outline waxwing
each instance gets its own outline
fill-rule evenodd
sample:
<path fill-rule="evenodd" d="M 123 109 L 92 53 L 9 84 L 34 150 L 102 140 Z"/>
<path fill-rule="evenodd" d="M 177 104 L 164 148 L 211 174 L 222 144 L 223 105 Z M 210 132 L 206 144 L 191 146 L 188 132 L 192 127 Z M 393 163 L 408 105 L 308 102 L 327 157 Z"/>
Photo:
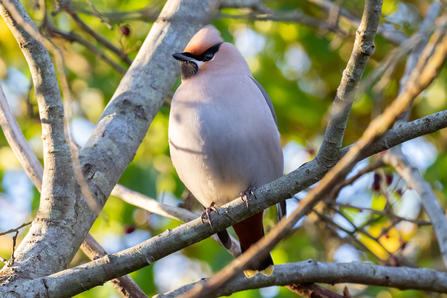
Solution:
<path fill-rule="evenodd" d="M 243 195 L 247 195 L 247 199 L 254 189 L 281 177 L 283 173 L 283 157 L 274 109 L 269 97 L 264 89 L 253 77 L 247 63 L 239 51 L 230 43 L 224 42 L 218 30 L 209 24 L 195 34 L 182 53 L 172 54 L 175 59 L 181 62 L 181 72 L 182 82 L 172 98 L 169 123 L 169 140 L 171 159 L 181 180 L 204 207 L 219 207 Z M 264 236 L 261 212 L 234 225 L 233 227 L 240 241 L 242 253 Z M 273 271 L 273 260 L 269 255 L 244 272 L 248 278 L 259 272 L 269 276 Z M 231 244 L 228 232 L 224 231 L 217 233 L 223 244 L 228 248 Z M 285 215 L 285 201 L 278 210 Z"/>

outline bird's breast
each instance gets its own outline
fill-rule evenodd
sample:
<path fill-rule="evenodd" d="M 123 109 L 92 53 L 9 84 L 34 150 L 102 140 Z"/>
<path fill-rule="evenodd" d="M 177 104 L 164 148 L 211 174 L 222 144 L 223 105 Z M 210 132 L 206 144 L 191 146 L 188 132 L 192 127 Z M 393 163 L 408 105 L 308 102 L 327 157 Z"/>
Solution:
<path fill-rule="evenodd" d="M 228 88 L 224 88 L 208 85 L 193 89 L 183 86 L 176 92 L 171 105 L 171 111 L 169 123 L 169 140 L 172 160 L 181 180 L 203 205 L 208 205 L 214 200 L 218 205 L 222 205 L 238 197 L 240 193 L 250 186 L 259 186 L 275 179 L 282 175 L 282 152 L 279 143 L 279 134 L 270 111 L 262 95 L 254 84 L 247 78 L 246 84 L 239 85 L 239 89 L 235 86 L 227 84 Z M 250 94 L 251 83 L 253 87 Z"/>

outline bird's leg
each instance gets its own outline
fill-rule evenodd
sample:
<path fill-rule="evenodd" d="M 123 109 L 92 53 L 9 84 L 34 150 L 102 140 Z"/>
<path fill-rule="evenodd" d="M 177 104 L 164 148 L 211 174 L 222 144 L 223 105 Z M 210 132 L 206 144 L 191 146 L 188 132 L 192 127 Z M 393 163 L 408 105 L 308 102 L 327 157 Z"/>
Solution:
<path fill-rule="evenodd" d="M 204 223 L 204 218 L 207 217 L 212 230 L 214 231 L 211 221 L 211 212 L 213 211 L 217 213 L 219 213 L 216 207 L 214 207 L 215 203 L 216 202 L 212 202 L 210 206 L 205 208 L 204 206 L 204 211 L 202 212 L 201 217 L 202 223 Z"/>
<path fill-rule="evenodd" d="M 245 200 L 247 208 L 250 210 L 249 204 L 250 196 L 251 194 L 256 200 L 256 196 L 254 194 L 255 189 L 256 191 L 256 187 L 252 186 L 249 186 L 245 191 L 241 192 L 240 197 L 241 195 L 241 197 L 243 201 L 245 196 L 246 198 Z"/>

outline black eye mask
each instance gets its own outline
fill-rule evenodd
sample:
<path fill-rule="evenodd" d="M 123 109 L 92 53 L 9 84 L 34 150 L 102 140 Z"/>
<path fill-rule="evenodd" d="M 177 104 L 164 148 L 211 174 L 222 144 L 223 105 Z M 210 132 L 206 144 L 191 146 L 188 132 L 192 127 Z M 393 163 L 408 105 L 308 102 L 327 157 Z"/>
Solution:
<path fill-rule="evenodd" d="M 181 53 L 183 54 L 183 55 L 194 59 L 198 61 L 206 62 L 211 60 L 214 58 L 214 54 L 218 51 L 220 46 L 223 43 L 219 43 L 209 48 L 203 53 L 200 55 L 194 55 L 188 52 Z"/>

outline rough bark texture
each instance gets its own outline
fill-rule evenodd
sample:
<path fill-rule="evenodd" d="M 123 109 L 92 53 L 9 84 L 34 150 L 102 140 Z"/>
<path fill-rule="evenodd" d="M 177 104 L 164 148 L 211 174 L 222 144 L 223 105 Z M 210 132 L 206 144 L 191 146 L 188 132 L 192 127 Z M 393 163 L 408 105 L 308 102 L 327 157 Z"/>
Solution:
<path fill-rule="evenodd" d="M 43 175 L 43 168 L 39 161 L 27 142 L 23 135 L 4 95 L 0 84 L 0 125 L 6 137 L 9 144 L 14 151 L 18 159 L 38 190 L 41 193 Z M 147 297 L 133 280 L 127 275 L 125 275 L 111 281 L 112 284 L 123 297 Z M 81 248 L 86 255 L 92 260 L 98 257 L 105 256 L 106 252 L 93 237 L 89 234 L 81 246 Z"/>
<path fill-rule="evenodd" d="M 124 275 L 122 276 L 111 280 L 112 285 L 114 286 L 116 290 L 120 293 L 122 297 L 129 298 L 147 298 L 147 296 L 129 275 Z M 100 257 L 107 255 L 107 253 L 101 245 L 89 234 L 81 246 L 82 251 L 92 260 L 95 260 Z"/>
<path fill-rule="evenodd" d="M 227 296 L 239 291 L 278 285 L 282 286 L 299 283 L 308 283 L 317 282 L 331 284 L 343 283 L 346 282 L 380 286 L 393 287 L 401 289 L 413 289 L 426 290 L 444 293 L 447 293 L 447 273 L 438 271 L 431 269 L 418 269 L 403 267 L 389 267 L 373 265 L 368 265 L 355 262 L 349 263 L 327 263 L 317 262 L 313 260 L 308 260 L 302 262 L 279 265 L 275 265 L 275 270 L 272 276 L 268 277 L 258 274 L 250 279 L 240 275 L 228 283 L 218 289 L 214 294 L 210 295 L 201 296 L 201 298 L 210 298 L 223 296 Z M 171 298 L 178 297 L 191 289 L 198 284 L 203 284 L 209 279 L 202 279 L 196 282 L 167 293 L 157 295 L 152 298 Z"/>
<path fill-rule="evenodd" d="M 42 126 L 42 136 L 44 148 L 44 170 L 39 211 L 27 235 L 19 246 L 15 254 L 16 260 L 14 266 L 2 268 L 2 273 L 14 275 L 19 274 L 21 278 L 32 278 L 42 276 L 65 268 L 74 255 L 71 240 L 77 220 L 76 207 L 76 180 L 74 174 L 70 147 L 66 141 L 64 111 L 59 88 L 52 61 L 44 45 L 33 37 L 18 24 L 18 20 L 12 19 L 10 11 L 6 9 L 6 5 L 2 2 L 0 6 L 0 13 L 16 39 L 29 65 L 36 92 Z M 8 2 L 8 7 L 15 8 L 22 21 L 27 22 L 36 33 L 36 28 L 20 2 L 16 0 Z M 67 236 L 59 238 L 59 235 Z"/>

